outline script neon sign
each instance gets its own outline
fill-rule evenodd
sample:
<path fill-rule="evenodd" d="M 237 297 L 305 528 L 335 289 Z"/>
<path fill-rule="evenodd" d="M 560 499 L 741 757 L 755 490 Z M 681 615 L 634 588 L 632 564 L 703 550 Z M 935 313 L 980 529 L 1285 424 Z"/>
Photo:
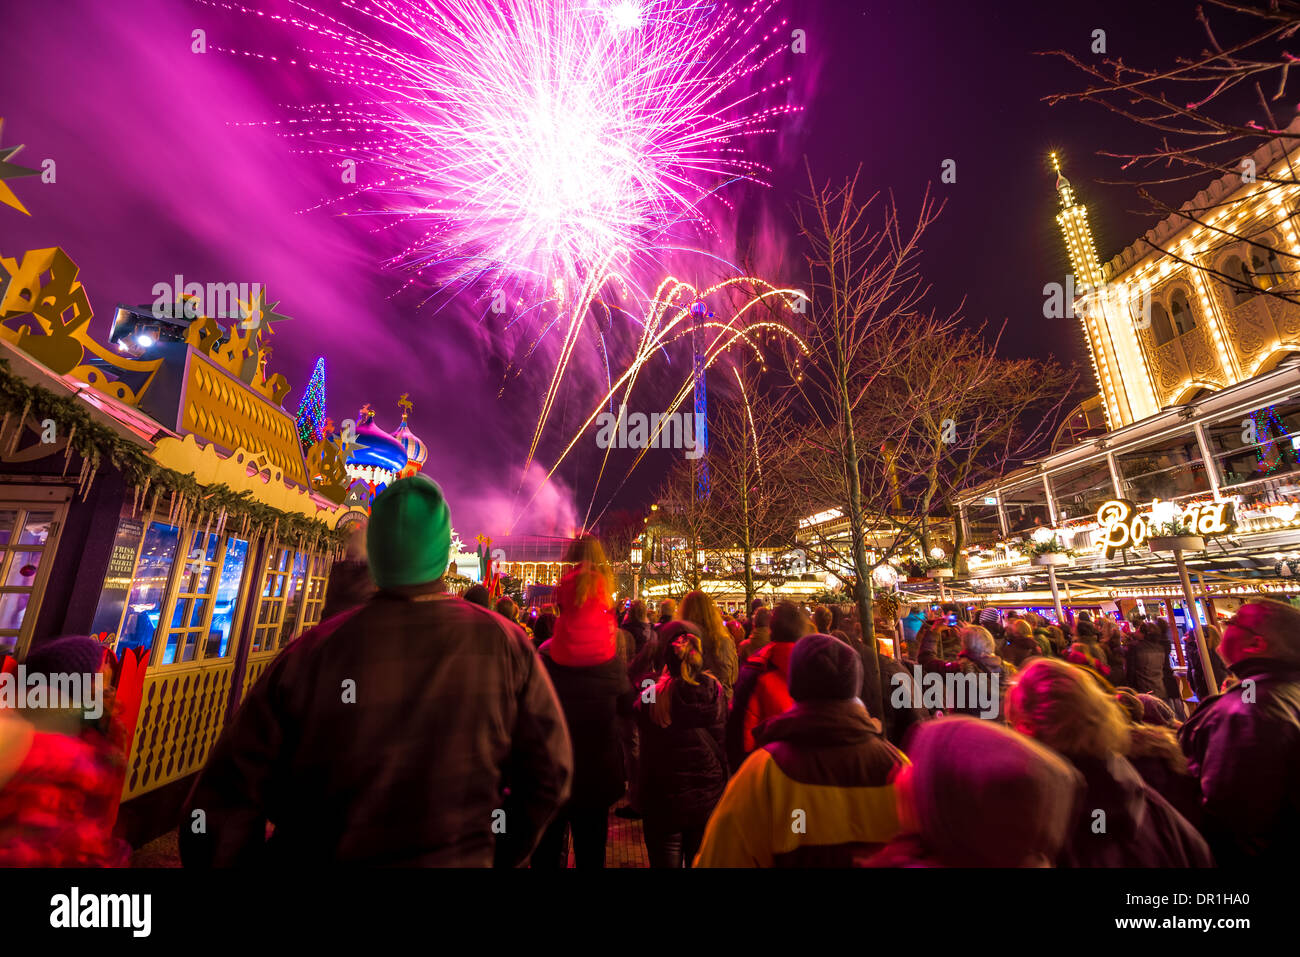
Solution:
<path fill-rule="evenodd" d="M 1103 504 L 1097 513 L 1107 560 L 1111 558 L 1121 549 L 1141 547 L 1150 536 L 1151 515 L 1138 513 L 1137 505 L 1128 500 L 1115 499 Z M 1237 527 L 1234 502 L 1229 501 L 1202 503 L 1185 508 L 1178 520 L 1185 534 L 1205 537 L 1234 532 Z"/>

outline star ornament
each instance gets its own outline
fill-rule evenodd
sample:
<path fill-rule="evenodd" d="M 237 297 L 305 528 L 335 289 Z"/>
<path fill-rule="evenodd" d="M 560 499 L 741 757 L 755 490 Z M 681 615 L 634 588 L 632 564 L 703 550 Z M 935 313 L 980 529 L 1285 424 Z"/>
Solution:
<path fill-rule="evenodd" d="M 16 195 L 4 181 L 10 179 L 36 175 L 40 171 L 20 166 L 9 161 L 24 148 L 21 144 L 13 147 L 5 148 L 0 148 L 0 202 L 30 216 L 30 212 L 26 209 Z M 0 118 L 0 133 L 3 128 L 3 118 Z"/>
<path fill-rule="evenodd" d="M 275 334 L 271 324 L 275 321 L 291 321 L 292 317 L 279 314 L 274 310 L 281 304 L 278 300 L 270 305 L 266 304 L 265 287 L 259 287 L 257 298 L 249 304 L 239 299 L 240 311 L 242 319 L 241 328 L 245 330 L 260 330 L 264 325 L 270 334 Z"/>

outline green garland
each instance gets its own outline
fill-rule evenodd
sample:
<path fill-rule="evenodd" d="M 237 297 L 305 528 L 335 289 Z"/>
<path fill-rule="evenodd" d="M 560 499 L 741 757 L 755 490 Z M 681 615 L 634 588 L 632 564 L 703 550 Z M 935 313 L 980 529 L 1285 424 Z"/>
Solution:
<path fill-rule="evenodd" d="M 284 512 L 256 501 L 248 489 L 238 493 L 223 482 L 203 487 L 192 474 L 183 474 L 156 463 L 147 451 L 93 418 L 85 404 L 73 398 L 59 396 L 40 386 L 30 384 L 14 374 L 7 359 L 0 357 L 0 411 L 5 412 L 4 425 L 15 411 L 25 419 L 33 415 L 38 422 L 50 418 L 68 438 L 68 444 L 94 472 L 106 459 L 137 492 L 152 491 L 154 502 L 178 499 L 202 515 L 216 516 L 224 512 L 226 529 L 247 528 L 273 529 L 277 539 L 297 544 L 322 542 L 342 546 L 347 540 L 347 532 L 298 513 Z"/>

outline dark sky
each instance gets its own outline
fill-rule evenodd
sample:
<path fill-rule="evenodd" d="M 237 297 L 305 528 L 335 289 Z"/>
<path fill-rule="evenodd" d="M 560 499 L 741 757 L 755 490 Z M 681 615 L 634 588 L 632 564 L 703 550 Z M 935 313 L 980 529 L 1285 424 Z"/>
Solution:
<path fill-rule="evenodd" d="M 354 221 L 311 208 L 336 191 L 336 174 L 325 163 L 292 154 L 276 129 L 248 124 L 285 117 L 287 105 L 318 97 L 313 79 L 266 59 L 189 51 L 191 30 L 206 28 L 211 45 L 284 54 L 291 43 L 267 18 L 241 17 L 189 0 L 8 0 L 0 54 L 1 145 L 27 144 L 17 162 L 58 161 L 56 183 L 16 182 L 31 218 L 0 207 L 0 255 L 59 244 L 79 263 L 102 333 L 117 302 L 150 302 L 153 284 L 179 273 L 194 281 L 263 280 L 292 321 L 278 327 L 272 366 L 295 386 L 285 406 L 294 410 L 316 355 L 328 358 L 330 412 L 339 420 L 369 401 L 387 429 L 397 425 L 396 397 L 407 390 L 416 404 L 412 425 L 433 449 L 428 471 L 445 486 L 467 535 L 508 513 L 532 431 L 545 369 L 534 369 L 497 399 L 505 347 L 493 332 L 451 309 L 435 316 L 395 292 L 401 278 L 379 270 L 377 240 Z M 949 203 L 927 240 L 923 268 L 933 286 L 933 305 L 946 312 L 964 298 L 971 322 L 1007 323 L 1006 353 L 1087 362 L 1076 323 L 1042 318 L 1043 283 L 1063 281 L 1068 265 L 1055 223 L 1056 198 L 1045 154 L 1056 148 L 1089 208 L 1104 259 L 1134 240 L 1150 222 L 1132 213 L 1141 203 L 1129 190 L 1094 183 L 1117 172 L 1097 151 L 1132 146 L 1138 131 L 1094 106 L 1043 104 L 1045 94 L 1077 88 L 1084 80 L 1067 63 L 1033 53 L 1062 47 L 1088 56 L 1094 29 L 1105 29 L 1108 52 L 1138 63 L 1165 63 L 1202 45 L 1192 2 L 970 2 L 966 0 L 787 0 L 781 7 L 793 28 L 807 29 L 808 53 L 789 57 L 793 93 L 806 110 L 765 147 L 774 172 L 770 190 L 749 187 L 736 200 L 779 236 L 803 180 L 803 154 L 821 178 L 843 178 L 861 162 L 865 187 L 893 191 L 904 210 L 914 210 L 928 181 Z M 588 510 L 592 449 L 583 449 L 533 505 L 532 528 L 559 531 Z M 624 488 L 614 504 L 631 507 L 645 500 L 673 453 L 659 452 Z M 591 390 L 577 381 L 559 405 L 557 425 L 580 423 Z M 957 183 L 938 183 L 943 160 L 957 161 Z"/>

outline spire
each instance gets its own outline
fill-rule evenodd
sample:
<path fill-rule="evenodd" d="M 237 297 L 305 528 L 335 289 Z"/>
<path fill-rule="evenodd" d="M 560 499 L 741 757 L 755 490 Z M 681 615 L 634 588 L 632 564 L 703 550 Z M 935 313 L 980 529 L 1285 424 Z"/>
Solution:
<path fill-rule="evenodd" d="M 1056 152 L 1052 152 L 1050 156 L 1053 169 L 1057 173 L 1056 188 L 1060 194 L 1062 206 L 1067 208 L 1076 205 L 1076 200 L 1070 182 L 1063 174 L 1059 158 Z"/>
<path fill-rule="evenodd" d="M 1065 240 L 1075 278 L 1076 284 L 1095 289 L 1100 287 L 1104 280 L 1103 271 L 1095 249 L 1095 245 L 1087 219 L 1087 208 L 1079 202 L 1070 183 L 1061 170 L 1060 159 L 1055 151 L 1050 154 L 1052 166 L 1057 174 L 1056 184 L 1062 207 L 1056 218 Z"/>

